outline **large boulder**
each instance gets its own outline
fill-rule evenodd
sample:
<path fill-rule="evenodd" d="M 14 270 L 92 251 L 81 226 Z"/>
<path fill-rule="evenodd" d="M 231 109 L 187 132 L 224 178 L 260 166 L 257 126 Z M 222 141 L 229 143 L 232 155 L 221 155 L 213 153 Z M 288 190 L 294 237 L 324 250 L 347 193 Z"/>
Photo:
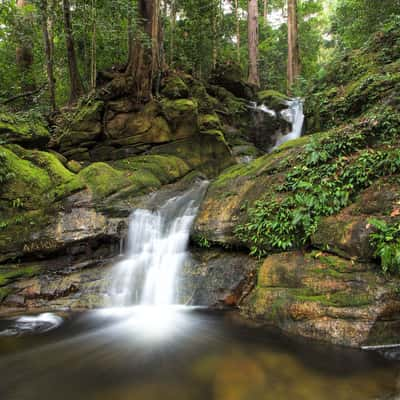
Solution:
<path fill-rule="evenodd" d="M 371 242 L 371 234 L 376 231 L 371 221 L 372 218 L 376 218 L 381 219 L 389 223 L 398 219 L 398 215 L 400 198 L 400 184 L 393 179 L 382 179 L 375 183 L 369 188 L 362 192 L 356 202 L 344 209 L 336 215 L 321 219 L 316 230 L 311 239 L 313 246 L 336 254 L 349 259 L 357 259 L 361 261 L 373 261 L 375 258 L 375 250 Z"/>
<path fill-rule="evenodd" d="M 246 316 L 278 327 L 289 333 L 342 345 L 350 346 L 392 344 L 393 337 L 398 337 L 400 330 L 400 297 L 397 289 L 400 279 L 396 277 L 387 278 L 378 274 L 374 265 L 361 264 L 324 253 L 311 253 L 291 252 L 272 255 L 266 258 L 258 273 L 257 284 L 242 306 L 241 312 Z"/>
<path fill-rule="evenodd" d="M 283 181 L 289 164 L 288 160 L 293 159 L 297 156 L 308 139 L 304 138 L 293 147 L 288 147 L 279 152 L 261 157 L 249 164 L 236 165 L 224 171 L 210 186 L 195 222 L 194 234 L 205 237 L 210 242 L 224 245 L 244 247 L 250 245 L 235 235 L 235 227 L 248 221 L 247 209 L 264 196 L 276 184 Z"/>
<path fill-rule="evenodd" d="M 226 63 L 224 64 L 217 64 L 216 68 L 212 72 L 210 83 L 214 85 L 220 86 L 226 89 L 238 97 L 250 100 L 254 98 L 254 90 L 244 79 L 244 75 L 243 71 L 239 65 L 234 63 Z"/>
<path fill-rule="evenodd" d="M 28 148 L 36 148 L 43 149 L 48 143 L 50 139 L 50 133 L 44 122 L 39 118 L 29 114 L 23 115 L 0 112 L 0 142 L 18 144 Z"/>

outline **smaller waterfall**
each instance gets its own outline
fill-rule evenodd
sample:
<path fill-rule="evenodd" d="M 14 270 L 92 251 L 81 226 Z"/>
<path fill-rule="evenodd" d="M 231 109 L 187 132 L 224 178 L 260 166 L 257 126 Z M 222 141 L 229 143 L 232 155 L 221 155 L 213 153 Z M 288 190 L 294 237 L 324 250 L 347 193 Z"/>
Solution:
<path fill-rule="evenodd" d="M 113 306 L 128 306 L 137 304 L 162 306 L 174 304 L 176 300 L 177 286 L 177 276 L 187 257 L 187 249 L 191 228 L 197 213 L 199 205 L 207 187 L 208 182 L 201 182 L 183 194 L 169 199 L 162 207 L 155 211 L 140 209 L 134 211 L 130 218 L 127 245 L 127 257 L 117 265 L 112 277 L 112 283 L 109 295 Z"/>
<path fill-rule="evenodd" d="M 304 118 L 303 99 L 297 98 L 286 102 L 289 108 L 281 111 L 280 116 L 292 125 L 292 130 L 287 134 L 282 134 L 278 135 L 276 143 L 273 149 L 277 148 L 284 143 L 288 141 L 300 138 L 302 134 L 305 117 Z"/>

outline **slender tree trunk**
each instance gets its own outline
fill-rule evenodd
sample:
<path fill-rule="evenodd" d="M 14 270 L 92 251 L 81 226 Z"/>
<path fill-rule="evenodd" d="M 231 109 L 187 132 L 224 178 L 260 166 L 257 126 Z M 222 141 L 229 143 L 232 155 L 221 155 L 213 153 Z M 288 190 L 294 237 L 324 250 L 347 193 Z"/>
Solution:
<path fill-rule="evenodd" d="M 288 94 L 291 94 L 291 90 L 296 81 L 300 75 L 301 71 L 301 67 L 299 47 L 298 32 L 297 5 L 297 0 L 288 0 L 288 55 L 287 78 Z"/>
<path fill-rule="evenodd" d="M 176 0 L 171 0 L 171 16 L 170 27 L 171 25 L 170 32 L 170 57 L 169 63 L 172 68 L 173 68 L 174 64 L 175 40 L 176 18 Z"/>
<path fill-rule="evenodd" d="M 48 4 L 47 0 L 41 0 L 40 4 L 41 12 L 41 20 L 44 42 L 45 51 L 49 93 L 50 103 L 52 111 L 56 110 L 55 80 L 54 75 L 54 56 L 53 49 L 54 45 L 53 38 L 53 31 L 52 22 L 53 15 L 48 13 Z"/>
<path fill-rule="evenodd" d="M 268 23 L 268 0 L 263 0 L 263 15 L 265 27 Z"/>
<path fill-rule="evenodd" d="M 248 37 L 249 59 L 249 71 L 248 82 L 258 87 L 260 86 L 260 83 L 258 71 L 258 42 L 259 38 L 258 25 L 258 0 L 248 0 Z"/>
<path fill-rule="evenodd" d="M 97 44 L 96 40 L 97 32 L 97 12 L 96 8 L 97 4 L 96 0 L 92 0 L 91 7 L 92 5 L 92 27 L 91 50 L 91 89 L 94 90 L 96 89 L 97 63 Z"/>
<path fill-rule="evenodd" d="M 215 12 L 213 13 L 212 22 L 212 30 L 213 34 L 212 43 L 212 68 L 215 69 L 217 62 L 218 53 L 217 44 L 217 12 Z"/>
<path fill-rule="evenodd" d="M 33 53 L 33 42 L 31 37 L 32 19 L 32 15 L 26 14 L 24 8 L 29 5 L 29 0 L 17 0 L 17 7 L 20 12 L 20 22 L 18 32 L 16 32 L 18 43 L 16 50 L 16 62 L 20 77 L 21 87 L 22 91 L 26 92 L 35 90 L 36 86 L 33 70 L 33 62 L 34 58 Z"/>
<path fill-rule="evenodd" d="M 137 4 L 138 10 L 138 25 L 136 34 L 132 44 L 132 48 L 130 52 L 130 57 L 126 71 L 126 75 L 133 76 L 135 85 L 135 94 L 139 100 L 147 100 L 152 97 L 152 93 L 153 79 L 158 76 L 161 68 L 160 63 L 159 45 L 160 35 L 160 0 L 138 0 Z"/>
<path fill-rule="evenodd" d="M 63 0 L 64 30 L 65 28 L 67 53 L 69 73 L 70 85 L 70 98 L 69 100 L 70 104 L 75 103 L 77 100 L 84 92 L 82 81 L 79 72 L 76 55 L 74 41 L 73 36 L 71 19 L 70 10 L 70 4 L 69 0 Z"/>
<path fill-rule="evenodd" d="M 238 0 L 235 0 L 235 9 L 236 29 L 236 34 L 237 40 L 236 44 L 237 52 L 237 61 L 240 65 L 241 61 L 241 39 L 240 26 L 239 7 Z"/>

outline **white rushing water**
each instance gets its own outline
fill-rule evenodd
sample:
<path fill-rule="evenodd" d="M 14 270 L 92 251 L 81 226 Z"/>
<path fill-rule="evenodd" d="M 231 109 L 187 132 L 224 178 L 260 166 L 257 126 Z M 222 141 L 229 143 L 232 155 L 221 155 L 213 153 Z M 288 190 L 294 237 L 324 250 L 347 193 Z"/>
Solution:
<path fill-rule="evenodd" d="M 164 306 L 177 303 L 177 275 L 188 257 L 187 249 L 191 228 L 207 186 L 207 182 L 201 182 L 180 196 L 171 198 L 161 207 L 157 210 L 152 211 L 143 209 L 139 209 L 133 212 L 130 218 L 127 242 L 127 257 L 117 265 L 113 274 L 111 289 L 109 295 L 111 299 L 111 305 L 119 307 L 132 305 L 157 306 Z"/>
<path fill-rule="evenodd" d="M 280 134 L 277 139 L 274 149 L 287 142 L 288 141 L 300 138 L 302 134 L 305 117 L 304 118 L 303 100 L 299 98 L 295 98 L 287 102 L 288 109 L 282 110 L 280 114 L 282 118 L 292 125 L 292 130 L 287 134 Z"/>

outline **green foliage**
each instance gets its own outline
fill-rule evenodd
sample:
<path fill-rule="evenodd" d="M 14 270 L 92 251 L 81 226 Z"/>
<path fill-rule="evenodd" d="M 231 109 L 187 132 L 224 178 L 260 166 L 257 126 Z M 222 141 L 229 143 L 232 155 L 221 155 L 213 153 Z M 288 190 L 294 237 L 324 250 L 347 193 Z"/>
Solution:
<path fill-rule="evenodd" d="M 400 172 L 400 149 L 388 146 L 380 149 L 364 149 L 371 143 L 383 143 L 391 140 L 395 140 L 400 122 L 395 114 L 393 126 L 390 119 L 374 118 L 369 114 L 369 118 L 365 117 L 353 126 L 337 130 L 313 140 L 306 146 L 287 175 L 283 184 L 274 186 L 275 198 L 257 201 L 248 211 L 248 223 L 237 226 L 236 233 L 241 240 L 251 244 L 251 253 L 261 256 L 273 250 L 287 250 L 305 245 L 316 229 L 320 218 L 335 214 L 352 202 L 360 191 L 368 187 L 378 178 Z"/>
<path fill-rule="evenodd" d="M 367 41 L 371 34 L 377 31 L 381 26 L 400 13 L 400 2 L 397 0 L 381 0 L 377 2 L 374 0 L 338 0 L 337 5 L 332 18 L 332 28 L 337 38 L 339 43 L 342 47 L 355 48 L 362 46 Z"/>
<path fill-rule="evenodd" d="M 0 151 L 0 193 L 4 187 L 7 182 L 13 179 L 15 175 L 13 173 L 7 161 L 7 157 L 5 153 Z"/>
<path fill-rule="evenodd" d="M 371 243 L 375 249 L 375 256 L 379 257 L 381 261 L 381 265 L 383 273 L 393 273 L 400 274 L 400 222 L 390 224 L 383 220 L 373 218 L 368 222 L 376 228 L 376 232 L 371 234 Z"/>

